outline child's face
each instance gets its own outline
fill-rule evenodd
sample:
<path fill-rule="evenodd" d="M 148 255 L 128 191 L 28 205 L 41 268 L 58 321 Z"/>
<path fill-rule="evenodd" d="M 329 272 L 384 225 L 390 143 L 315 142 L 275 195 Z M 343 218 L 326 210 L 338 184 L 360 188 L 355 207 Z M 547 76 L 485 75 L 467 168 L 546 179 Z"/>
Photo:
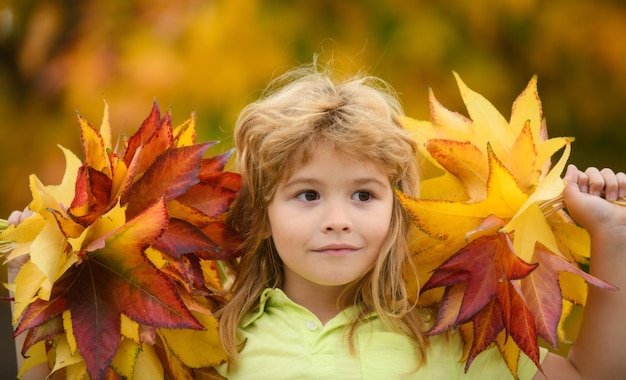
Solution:
<path fill-rule="evenodd" d="M 342 287 L 361 277 L 373 266 L 390 227 L 393 204 L 393 192 L 387 175 L 370 160 L 359 160 L 332 149 L 320 147 L 309 162 L 296 168 L 292 175 L 280 183 L 268 210 L 272 236 L 278 253 L 284 264 L 284 289 L 288 295 L 290 290 L 304 289 L 313 290 L 320 287 Z"/>

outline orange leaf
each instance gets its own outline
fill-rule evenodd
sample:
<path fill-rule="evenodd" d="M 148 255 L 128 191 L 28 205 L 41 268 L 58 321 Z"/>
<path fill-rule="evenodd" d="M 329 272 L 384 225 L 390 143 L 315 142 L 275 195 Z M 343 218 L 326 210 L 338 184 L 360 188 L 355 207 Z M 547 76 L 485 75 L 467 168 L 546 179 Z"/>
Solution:
<path fill-rule="evenodd" d="M 488 168 L 485 164 L 487 161 L 485 155 L 474 145 L 468 141 L 460 141 L 437 139 L 431 139 L 426 142 L 426 147 L 431 156 L 436 160 L 450 173 L 457 177 L 464 184 L 464 188 L 471 200 L 478 201 L 483 200 L 486 195 L 486 184 L 489 173 Z"/>
<path fill-rule="evenodd" d="M 159 126 L 161 120 L 159 107 L 155 99 L 153 106 L 149 115 L 142 123 L 136 133 L 132 135 L 128 142 L 124 156 L 124 162 L 128 167 L 135 156 L 137 150 L 145 144 L 155 132 L 155 131 Z"/>
<path fill-rule="evenodd" d="M 95 169 L 104 173 L 109 176 L 111 175 L 111 171 L 109 159 L 106 149 L 105 141 L 97 130 L 82 117 L 83 116 L 78 115 L 78 119 L 81 130 L 81 139 L 83 150 L 85 157 L 85 164 Z"/>
<path fill-rule="evenodd" d="M 127 192 L 123 194 L 120 200 L 122 204 L 128 203 L 127 215 L 130 219 L 161 197 L 168 201 L 184 193 L 192 186 L 198 182 L 197 176 L 202 156 L 208 147 L 208 143 L 178 148 L 170 148 L 160 155 L 137 182 L 133 184 Z"/>
<path fill-rule="evenodd" d="M 78 223 L 84 226 L 90 225 L 99 217 L 110 209 L 115 204 L 111 201 L 112 183 L 111 178 L 103 173 L 88 166 L 83 166 L 79 171 L 76 183 L 75 196 L 71 206 L 68 210 L 68 214 Z"/>
<path fill-rule="evenodd" d="M 227 172 L 221 172 L 219 173 L 205 174 L 201 177 L 201 182 L 191 187 L 183 194 L 176 198 L 176 200 L 187 205 L 199 210 L 206 215 L 214 218 L 224 213 L 235 198 L 238 192 L 241 182 L 241 178 L 239 174 Z"/>
<path fill-rule="evenodd" d="M 202 179 L 206 177 L 205 176 L 214 174 L 214 173 L 223 171 L 228 161 L 234 152 L 234 150 L 230 149 L 224 153 L 207 158 L 203 159 L 201 169 L 198 177 Z"/>

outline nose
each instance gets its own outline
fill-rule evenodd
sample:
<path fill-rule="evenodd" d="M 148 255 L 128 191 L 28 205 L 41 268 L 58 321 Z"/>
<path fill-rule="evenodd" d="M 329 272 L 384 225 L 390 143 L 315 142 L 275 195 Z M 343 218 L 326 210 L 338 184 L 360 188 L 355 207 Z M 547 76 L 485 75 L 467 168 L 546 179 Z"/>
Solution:
<path fill-rule="evenodd" d="M 352 219 L 350 216 L 348 205 L 344 204 L 341 202 L 331 202 L 326 205 L 322 225 L 322 229 L 326 232 L 335 232 L 339 231 L 350 232 L 353 227 Z"/>

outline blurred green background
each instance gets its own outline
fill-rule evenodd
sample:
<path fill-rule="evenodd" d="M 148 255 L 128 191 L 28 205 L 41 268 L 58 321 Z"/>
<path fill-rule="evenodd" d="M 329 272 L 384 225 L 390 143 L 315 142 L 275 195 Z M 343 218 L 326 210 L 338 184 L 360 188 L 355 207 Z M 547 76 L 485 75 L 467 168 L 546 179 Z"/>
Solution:
<path fill-rule="evenodd" d="M 279 0 L 107 0 L 47 0 L 0 1 L 0 217 L 6 217 L 12 209 L 22 209 L 30 200 L 27 175 L 34 173 L 46 184 L 59 184 L 65 164 L 57 143 L 80 154 L 79 133 L 75 117 L 76 110 L 97 127 L 102 117 L 103 97 L 110 103 L 114 137 L 133 132 L 149 112 L 155 98 L 163 110 L 171 110 L 175 124 L 184 121 L 194 109 L 198 115 L 200 141 L 219 139 L 222 150 L 231 146 L 230 131 L 239 110 L 257 97 L 267 81 L 297 64 L 310 62 L 316 53 L 322 62 L 333 59 L 338 72 L 348 73 L 363 69 L 388 81 L 399 92 L 408 115 L 420 119 L 428 119 L 428 87 L 432 88 L 440 101 L 451 110 L 466 113 L 451 72 L 456 71 L 471 88 L 486 96 L 508 119 L 512 102 L 535 73 L 539 77 L 539 91 L 551 136 L 576 136 L 570 161 L 582 167 L 595 166 L 626 170 L 626 161 L 622 159 L 626 136 L 626 5 L 620 0 L 442 0 L 426 1 L 386 0 L 341 1 Z M 15 372 L 7 302 L 1 304 L 0 367 L 4 376 Z"/>

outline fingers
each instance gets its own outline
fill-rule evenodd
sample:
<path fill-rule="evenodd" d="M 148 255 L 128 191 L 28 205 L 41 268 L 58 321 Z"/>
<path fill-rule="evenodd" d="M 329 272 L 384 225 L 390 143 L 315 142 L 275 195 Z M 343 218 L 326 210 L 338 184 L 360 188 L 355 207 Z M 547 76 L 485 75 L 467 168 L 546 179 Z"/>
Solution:
<path fill-rule="evenodd" d="M 616 200 L 617 181 L 614 172 L 610 169 L 605 168 L 599 171 L 596 167 L 592 167 L 585 170 L 585 174 L 588 178 L 588 193 L 595 196 L 601 196 L 604 192 L 606 200 Z"/>
<path fill-rule="evenodd" d="M 569 184 L 576 184 L 578 183 L 578 179 L 580 172 L 575 165 L 571 164 L 570 163 L 567 167 L 566 174 L 565 172 L 564 180 Z"/>
<path fill-rule="evenodd" d="M 603 233 L 607 225 L 626 225 L 626 209 L 621 205 L 625 203 L 621 198 L 618 202 L 618 196 L 626 193 L 626 175 L 620 172 L 616 173 L 612 170 L 607 168 L 600 170 L 594 167 L 581 171 L 574 166 L 570 164 L 565 175 L 566 186 L 563 192 L 564 199 L 567 210 L 571 217 L 592 235 Z"/>
<path fill-rule="evenodd" d="M 614 201 L 621 197 L 626 196 L 626 175 L 622 172 L 615 173 L 611 168 L 604 168 L 600 170 L 594 167 L 587 168 L 584 172 L 579 171 L 570 164 L 565 178 L 569 181 L 573 180 L 578 185 L 580 192 L 596 196 L 602 196 L 609 201 Z M 576 177 L 574 170 L 578 172 Z"/>
<path fill-rule="evenodd" d="M 8 224 L 16 226 L 20 223 L 25 219 L 34 214 L 28 207 L 25 207 L 23 211 L 16 210 L 12 212 L 11 213 L 7 219 Z"/>
<path fill-rule="evenodd" d="M 11 225 L 17 226 L 18 225 L 21 219 L 22 213 L 22 211 L 16 210 L 12 212 L 11 213 L 7 219 L 8 224 Z"/>
<path fill-rule="evenodd" d="M 619 172 L 615 175 L 617 176 L 618 184 L 618 197 L 621 198 L 626 197 L 626 174 L 623 172 Z"/>

